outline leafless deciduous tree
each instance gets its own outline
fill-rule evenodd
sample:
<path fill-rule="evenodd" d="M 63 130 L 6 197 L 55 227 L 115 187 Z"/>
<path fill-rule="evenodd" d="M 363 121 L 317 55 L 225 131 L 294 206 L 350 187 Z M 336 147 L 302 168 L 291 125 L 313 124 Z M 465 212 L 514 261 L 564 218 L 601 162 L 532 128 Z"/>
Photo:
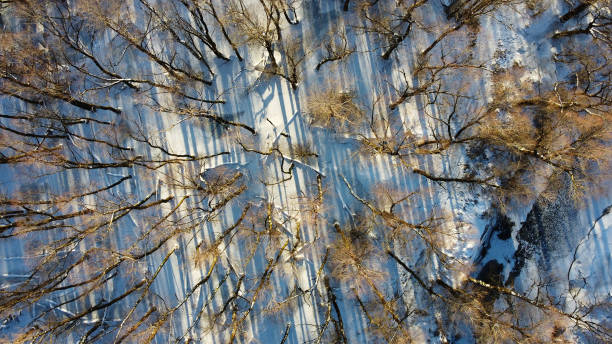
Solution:
<path fill-rule="evenodd" d="M 476 276 L 472 262 L 452 254 L 470 225 L 454 218 L 452 212 L 423 205 L 434 190 L 433 185 L 407 190 L 390 181 L 364 185 L 335 166 L 316 167 L 324 148 L 283 127 L 275 139 L 262 138 L 257 125 L 220 111 L 226 93 L 217 90 L 226 62 L 243 67 L 262 51 L 268 60 L 255 70 L 287 81 L 295 90 L 306 73 L 301 69 L 316 46 L 324 52 L 315 68 L 360 52 L 352 43 L 354 33 L 342 23 L 320 45 L 303 36 L 300 2 L 287 0 L 51 1 L 0 1 L 0 237 L 5 261 L 20 261 L 0 276 L 0 340 L 17 343 L 75 342 L 84 343 L 160 342 L 191 343 L 213 338 L 228 343 L 249 342 L 257 323 L 278 324 L 280 343 L 292 342 L 295 331 L 317 343 L 354 341 L 354 319 L 365 322 L 364 339 L 395 343 L 426 341 L 415 325 L 425 321 L 436 325 L 440 341 L 453 342 L 469 337 L 483 343 L 571 341 L 570 328 L 585 331 L 604 342 L 610 342 L 610 329 L 589 315 L 608 306 L 604 303 L 582 304 L 570 312 L 548 288 L 550 281 L 535 281 L 532 292 L 515 290 L 489 275 Z M 342 134 L 367 163 L 372 156 L 389 158 L 398 180 L 414 174 L 443 187 L 460 183 L 481 187 L 501 206 L 519 198 L 531 199 L 567 180 L 576 198 L 591 192 L 610 177 L 610 46 L 608 1 L 587 1 L 568 11 L 553 39 L 566 43 L 553 57 L 561 76 L 553 84 L 531 79 L 521 66 L 492 71 L 470 54 L 476 40 L 460 29 L 513 0 L 454 0 L 444 26 L 427 27 L 422 14 L 433 6 L 428 0 L 337 2 L 345 12 L 356 6 L 359 12 L 358 32 L 377 35 L 383 59 L 388 59 L 415 35 L 430 30 L 437 35 L 413 65 L 396 68 L 390 94 L 376 90 L 369 104 L 357 91 L 337 82 L 315 86 L 297 95 L 295 115 L 326 135 Z M 185 122 L 211 142 L 211 153 L 175 148 L 170 133 Z M 461 159 L 461 168 L 441 170 L 423 162 Z M 182 289 L 170 289 L 179 279 L 171 273 L 181 274 Z M 567 273 L 568 286 L 580 242 Z M 298 312 L 304 323 L 286 321 Z M 413 105 L 409 116 L 397 109 Z M 447 43 L 450 34 L 456 34 L 457 42 Z M 410 124 L 417 117 L 421 131 Z M 492 88 L 480 87 L 489 80 Z"/>
<path fill-rule="evenodd" d="M 374 33 L 380 35 L 384 43 L 382 44 L 383 52 L 381 56 L 385 60 L 389 58 L 399 45 L 407 39 L 411 32 L 415 23 L 413 16 L 417 9 L 427 3 L 427 0 L 416 0 L 412 1 L 404 1 L 393 4 L 391 2 L 363 1 L 359 7 L 360 14 L 364 21 L 365 26 L 358 28 L 365 33 Z"/>
<path fill-rule="evenodd" d="M 611 4 L 609 0 L 602 0 L 600 1 L 578 1 L 575 7 L 573 8 L 560 18 L 561 22 L 565 23 L 572 19 L 576 19 L 577 26 L 555 32 L 553 37 L 557 38 L 583 34 L 587 34 L 592 36 L 596 40 L 604 42 L 610 45 L 611 30 L 612 24 L 612 18 L 609 12 Z"/>
<path fill-rule="evenodd" d="M 226 15 L 236 37 L 237 44 L 254 46 L 265 49 L 268 59 L 265 66 L 260 70 L 264 73 L 281 77 L 289 81 L 295 90 L 300 80 L 300 66 L 308 53 L 303 47 L 301 36 L 291 35 L 287 36 L 282 32 L 286 22 L 293 25 L 297 23 L 293 1 L 281 0 L 264 0 L 253 3 L 246 3 L 242 0 L 234 0 L 229 2 Z M 284 62 L 281 66 L 274 52 L 279 53 Z"/>
<path fill-rule="evenodd" d="M 324 52 L 323 58 L 318 63 L 315 68 L 317 71 L 326 63 L 335 61 L 339 61 L 347 57 L 356 52 L 355 47 L 351 45 L 347 32 L 343 30 L 337 30 L 329 33 L 322 43 L 322 48 Z"/>

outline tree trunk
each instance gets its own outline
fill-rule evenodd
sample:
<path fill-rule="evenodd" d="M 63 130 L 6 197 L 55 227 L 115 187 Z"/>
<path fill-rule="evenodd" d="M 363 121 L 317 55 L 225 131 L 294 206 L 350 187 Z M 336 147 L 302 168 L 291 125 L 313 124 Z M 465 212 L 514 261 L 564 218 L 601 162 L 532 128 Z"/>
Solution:
<path fill-rule="evenodd" d="M 580 4 L 573 8 L 560 18 L 561 22 L 565 22 L 578 15 L 588 8 L 589 4 L 582 2 L 580 2 Z"/>
<path fill-rule="evenodd" d="M 349 7 L 350 0 L 345 0 L 344 3 L 343 7 L 343 11 L 348 11 Z"/>
<path fill-rule="evenodd" d="M 448 29 L 440 35 L 437 39 L 432 42 L 430 46 L 425 49 L 421 54 L 421 58 L 425 57 L 438 43 L 448 35 L 458 30 L 463 26 L 463 22 L 460 22 L 459 24 L 453 27 Z"/>
<path fill-rule="evenodd" d="M 446 15 L 447 15 L 447 19 L 454 18 L 458 20 L 458 17 L 460 17 L 460 11 L 461 9 L 464 5 L 464 0 L 454 0 L 450 5 L 445 7 Z"/>
<path fill-rule="evenodd" d="M 408 26 L 405 31 L 401 36 L 394 36 L 390 46 L 386 50 L 381 57 L 385 60 L 388 60 L 393 51 L 402 43 L 409 34 L 411 29 L 412 23 L 409 23 Z"/>

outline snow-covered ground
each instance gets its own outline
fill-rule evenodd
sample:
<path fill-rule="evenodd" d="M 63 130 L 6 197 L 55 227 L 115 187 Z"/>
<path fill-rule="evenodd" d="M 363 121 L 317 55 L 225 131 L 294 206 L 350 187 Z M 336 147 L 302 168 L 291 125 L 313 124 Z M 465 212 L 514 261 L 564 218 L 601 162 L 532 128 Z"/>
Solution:
<path fill-rule="evenodd" d="M 186 191 L 171 187 L 168 176 L 182 180 L 195 174 L 203 183 L 220 175 L 243 174 L 239 181 L 249 188 L 215 218 L 174 238 L 166 250 L 147 257 L 151 275 L 173 247 L 177 248 L 154 281 L 151 292 L 169 305 L 177 305 L 208 272 L 214 259 L 208 257 L 196 265 L 197 247 L 209 245 L 239 219 L 247 203 L 279 227 L 278 242 L 270 242 L 252 251 L 252 237 L 241 243 L 241 235 L 217 249 L 218 261 L 206 286 L 199 288 L 172 318 L 168 329 L 156 337 L 156 343 L 181 342 L 216 343 L 228 340 L 231 311 L 216 319 L 215 314 L 234 293 L 245 298 L 240 311 L 244 310 L 269 262 L 279 254 L 279 261 L 251 313 L 244 318 L 242 343 L 280 343 L 289 327 L 287 343 L 305 343 L 317 340 L 328 313 L 324 301 L 330 298 L 323 279 L 334 269 L 321 269 L 337 237 L 333 225 L 350 226 L 373 215 L 353 194 L 383 205 L 381 192 L 385 187 L 398 196 L 418 191 L 418 195 L 396 207 L 402 219 L 416 224 L 433 214 L 445 217 L 448 233 L 441 237 L 444 252 L 464 263 L 476 262 L 473 276 L 492 259 L 502 264 L 503 281 L 514 273 L 513 288 L 530 296 L 530 287 L 543 279 L 555 279 L 548 292 L 560 298 L 567 313 L 584 300 L 610 301 L 612 289 L 611 216 L 612 193 L 607 183 L 600 194 L 575 207 L 562 196 L 555 201 L 535 200 L 506 214 L 515 223 L 510 239 L 486 232 L 491 218 L 483 215 L 491 204 L 484 191 L 455 183 L 435 183 L 406 169 L 395 157 L 365 154 L 356 134 L 373 135 L 368 128 L 352 128 L 352 134 L 311 125 L 306 110 L 307 96 L 334 83 L 355 94 L 364 109 L 398 121 L 417 135 L 428 134 L 437 124 L 426 117 L 422 106 L 412 99 L 391 110 L 385 105 L 398 98 L 393 88 L 404 84 L 402 71 L 411 73 L 418 55 L 437 35 L 422 32 L 406 39 L 388 61 L 381 59 L 376 36 L 359 34 L 352 26 L 360 23 L 354 12 L 342 12 L 342 0 L 301 1 L 298 7 L 299 25 L 286 26 L 284 33 L 304 36 L 304 46 L 311 51 L 306 57 L 297 91 L 284 79 L 262 75 L 259 67 L 266 65 L 266 51 L 255 48 L 241 50 L 246 60 L 216 61 L 214 86 L 226 103 L 213 107 L 220 114 L 234 114 L 235 119 L 256 129 L 255 136 L 245 130 L 231 129 L 229 134 L 216 127 L 141 108 L 141 124 L 175 154 L 210 155 L 229 152 L 203 161 L 192 171 L 164 168 L 147 179 L 144 171 L 126 169 L 114 173 L 83 171 L 46 177 L 48 185 L 35 185 L 60 193 L 63 188 L 95 181 L 107 185 L 130 173 L 134 178 L 114 191 L 141 199 L 157 189 L 156 199 L 175 196 L 171 209 Z M 561 1 L 546 1 L 546 10 L 534 19 L 524 6 L 505 7 L 481 18 L 473 59 L 485 62 L 488 69 L 501 69 L 521 65 L 533 81 L 554 82 L 558 76 L 550 55 L 558 48 L 550 37 L 567 6 Z M 381 260 L 376 284 L 387 298 L 400 294 L 403 303 L 432 312 L 411 318 L 410 334 L 415 342 L 443 343 L 443 334 L 438 330 L 436 310 L 421 301 L 423 291 L 408 273 L 387 259 Z M 387 240 L 384 228 L 375 226 L 367 234 L 373 242 L 386 245 L 429 282 L 439 278 L 458 286 L 462 277 L 449 273 L 419 240 Z M 364 287 L 345 277 L 331 282 L 349 343 L 372 341 L 368 321 L 354 297 L 355 290 Z M 29 273 L 25 244 L 13 239 L 0 241 L 0 284 L 5 288 Z M 326 32 L 344 27 L 357 51 L 342 61 L 327 63 L 315 72 L 322 51 L 314 49 Z M 430 171 L 452 174 L 460 169 L 466 158 L 462 152 L 410 159 L 415 166 Z M 145 232 L 147 223 L 132 213 L 111 236 L 120 247 L 123 237 Z M 517 252 L 525 246 L 520 233 L 536 227 L 542 232 L 523 265 L 517 268 Z M 448 22 L 440 1 L 431 1 L 422 8 L 423 22 Z M 15 190 L 18 171 L 2 167 L 0 188 L 4 194 Z M 128 115 L 139 106 L 126 94 L 112 101 Z M 482 79 L 471 85 L 477 94 L 487 97 L 491 80 Z M 447 49 L 467 38 L 451 34 L 440 44 Z M 294 153 L 299 144 L 310 147 L 317 156 L 304 157 Z M 121 321 L 117 314 L 96 314 L 89 321 L 102 317 L 107 321 Z M 119 280 L 106 291 L 108 297 L 122 293 Z M 531 216 L 547 223 L 539 227 L 523 223 Z M 42 299 L 33 304 L 30 316 L 37 314 L 37 305 L 59 301 Z M 192 196 L 184 204 L 193 207 L 207 204 Z M 19 322 L 5 322 L 0 331 L 10 332 Z M 322 203 L 311 202 L 319 195 L 319 181 L 325 196 Z M 593 314 L 595 318 L 611 320 L 609 314 Z M 4 101 L 0 106 L 7 112 L 13 105 Z M 247 153 L 243 147 L 272 154 Z M 211 331 L 206 330 L 210 322 L 217 323 Z M 489 249 L 479 257 L 484 244 Z M 68 306 L 65 313 L 76 312 Z"/>

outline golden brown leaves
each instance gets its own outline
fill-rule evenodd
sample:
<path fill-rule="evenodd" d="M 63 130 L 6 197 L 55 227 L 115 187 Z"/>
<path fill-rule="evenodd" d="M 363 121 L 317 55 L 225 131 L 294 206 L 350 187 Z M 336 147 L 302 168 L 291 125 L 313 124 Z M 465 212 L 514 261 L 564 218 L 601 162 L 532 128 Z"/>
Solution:
<path fill-rule="evenodd" d="M 310 119 L 312 125 L 331 128 L 341 132 L 347 129 L 360 126 L 364 119 L 365 113 L 357 101 L 357 96 L 354 92 L 341 90 L 340 86 L 332 83 L 326 89 L 313 91 L 307 96 L 306 105 L 306 112 Z"/>

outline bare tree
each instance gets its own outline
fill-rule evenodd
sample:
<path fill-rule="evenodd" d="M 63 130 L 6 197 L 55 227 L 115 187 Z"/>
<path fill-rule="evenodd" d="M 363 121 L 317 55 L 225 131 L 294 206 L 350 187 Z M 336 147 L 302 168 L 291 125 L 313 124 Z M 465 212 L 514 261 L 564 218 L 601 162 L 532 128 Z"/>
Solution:
<path fill-rule="evenodd" d="M 562 24 L 573 18 L 577 18 L 578 26 L 571 28 L 558 31 L 554 33 L 553 38 L 557 38 L 583 34 L 591 35 L 594 39 L 610 45 L 611 30 L 612 24 L 612 18 L 608 10 L 611 4 L 608 0 L 601 1 L 579 1 L 577 5 L 560 18 Z"/>
<path fill-rule="evenodd" d="M 583 305 L 573 293 L 578 308 L 569 310 L 550 290 L 551 280 L 535 280 L 531 291 L 516 290 L 493 277 L 474 273 L 474 263 L 453 251 L 470 227 L 447 210 L 426 205 L 438 186 L 454 187 L 459 183 L 479 188 L 500 207 L 520 198 L 530 199 L 566 181 L 578 198 L 610 179 L 610 52 L 607 1 L 592 1 L 567 13 L 563 30 L 553 36 L 565 44 L 552 61 L 569 75 L 550 84 L 530 78 L 521 66 L 493 72 L 470 54 L 477 41 L 462 29 L 512 1 L 453 1 L 447 22 L 428 27 L 422 18 L 433 5 L 427 1 L 353 1 L 361 16 L 353 27 L 380 39 L 378 49 L 386 60 L 412 37 L 429 30 L 437 35 L 413 65 L 390 66 L 394 77 L 390 94 L 374 90 L 369 104 L 359 91 L 340 83 L 314 84 L 295 98 L 295 115 L 275 137 L 262 137 L 259 124 L 277 126 L 270 118 L 241 120 L 238 104 L 221 105 L 237 93 L 217 88 L 246 80 L 220 73 L 246 66 L 244 62 L 263 52 L 268 62 L 257 71 L 284 79 L 295 89 L 307 74 L 301 68 L 311 56 L 310 37 L 305 35 L 299 2 L 286 0 L 193 0 L 113 2 L 84 0 L 44 1 L 1 1 L 0 40 L 0 233 L 6 261 L 18 260 L 0 280 L 0 329 L 10 328 L 3 340 L 20 343 L 67 342 L 198 342 L 213 339 L 231 343 L 252 341 L 257 322 L 277 325 L 280 343 L 292 342 L 296 333 L 314 342 L 355 342 L 355 318 L 368 325 L 359 339 L 395 343 L 427 341 L 414 327 L 420 322 L 434 324 L 441 342 L 454 342 L 464 335 L 486 343 L 571 341 L 570 331 L 584 331 L 606 343 L 611 329 L 591 315 L 608 307 L 605 300 Z M 364 184 L 360 172 L 344 171 L 340 165 L 324 166 L 328 147 L 318 146 L 307 125 L 296 124 L 302 116 L 320 133 L 339 132 L 350 145 L 348 157 L 366 165 L 374 155 L 388 160 L 397 180 Z M 326 63 L 363 53 L 350 43 L 356 37 L 342 21 L 323 41 L 316 71 Z M 395 183 L 413 174 L 431 182 L 417 189 Z M 166 290 L 177 268 L 185 269 L 183 289 Z M 172 136 L 172 131 L 192 130 L 193 146 Z M 431 162 L 460 161 L 459 168 L 438 169 Z M 309 317 L 301 324 L 290 319 L 299 312 Z M 397 110 L 401 104 L 414 105 L 409 114 Z M 564 285 L 568 285 L 575 263 L 571 263 Z M 482 80 L 491 81 L 492 89 L 480 88 Z M 197 152 L 203 140 L 208 153 Z M 458 41 L 447 42 L 452 33 Z"/>
<path fill-rule="evenodd" d="M 384 42 L 382 46 L 383 50 L 382 57 L 386 61 L 397 48 L 410 34 L 415 22 L 413 16 L 417 9 L 427 3 L 427 0 L 416 0 L 408 2 L 398 2 L 395 4 L 387 4 L 386 2 L 378 3 L 378 1 L 371 2 L 365 1 L 360 4 L 360 13 L 366 25 L 358 28 L 365 33 L 374 33 L 380 35 Z"/>
<path fill-rule="evenodd" d="M 346 31 L 331 31 L 323 41 L 323 47 L 324 53 L 323 57 L 320 62 L 318 62 L 315 68 L 317 71 L 325 64 L 329 62 L 338 61 L 344 59 L 357 51 L 349 42 L 349 37 Z"/>
<path fill-rule="evenodd" d="M 331 84 L 326 90 L 314 92 L 308 96 L 306 103 L 306 112 L 310 119 L 310 123 L 313 125 L 333 128 L 340 131 L 360 126 L 363 122 L 365 113 L 358 103 L 354 92 L 349 91 L 344 91 L 336 84 Z"/>
<path fill-rule="evenodd" d="M 466 25 L 477 29 L 479 23 L 480 17 L 491 13 L 497 10 L 501 7 L 511 5 L 518 2 L 514 0 L 454 0 L 446 9 L 448 19 L 454 18 L 455 23 L 450 23 L 446 26 L 441 26 L 444 28 L 432 42 L 432 43 L 419 53 L 422 60 L 446 37 L 458 31 Z"/>
<path fill-rule="evenodd" d="M 283 33 L 284 22 L 291 24 L 297 24 L 293 3 L 283 0 L 263 0 L 255 4 L 247 4 L 242 0 L 236 0 L 229 3 L 227 10 L 227 16 L 239 43 L 238 44 L 264 48 L 267 54 L 267 61 L 265 66 L 259 70 L 265 74 L 278 76 L 285 79 L 291 84 L 292 88 L 296 90 L 300 77 L 300 66 L 308 53 L 303 47 L 301 36 L 294 36 L 286 37 Z M 275 54 L 278 50 L 284 61 L 284 66 L 279 63 Z M 288 13 L 294 13 L 293 19 Z"/>

